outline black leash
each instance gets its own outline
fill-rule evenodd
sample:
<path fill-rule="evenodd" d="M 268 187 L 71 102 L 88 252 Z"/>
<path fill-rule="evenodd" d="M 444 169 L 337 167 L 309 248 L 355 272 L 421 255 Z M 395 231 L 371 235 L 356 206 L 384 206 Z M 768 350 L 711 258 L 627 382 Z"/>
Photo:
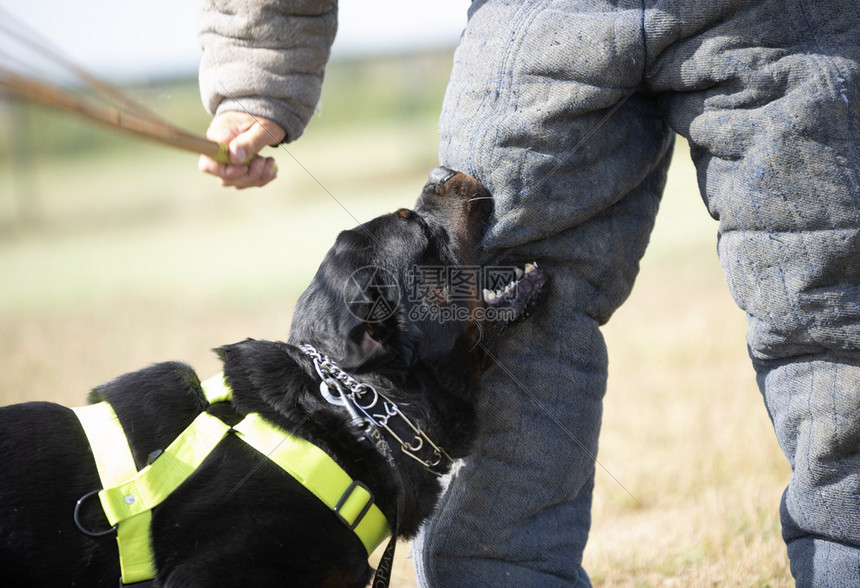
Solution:
<path fill-rule="evenodd" d="M 387 443 L 380 439 L 377 443 L 377 448 L 386 458 L 393 473 L 395 483 L 397 490 L 396 512 L 392 530 L 392 534 L 377 567 L 372 584 L 372 588 L 388 588 L 390 582 L 394 561 L 395 550 L 399 531 L 399 523 L 404 507 L 404 486 L 402 478 Z"/>

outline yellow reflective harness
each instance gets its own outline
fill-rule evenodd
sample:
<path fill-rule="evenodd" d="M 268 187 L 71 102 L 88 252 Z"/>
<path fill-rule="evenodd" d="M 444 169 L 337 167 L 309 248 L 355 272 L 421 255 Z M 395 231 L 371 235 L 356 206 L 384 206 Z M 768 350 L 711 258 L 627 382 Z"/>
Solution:
<path fill-rule="evenodd" d="M 204 411 L 150 464 L 138 471 L 119 420 L 107 401 L 96 404 L 72 409 L 78 417 L 90 443 L 103 489 L 91 492 L 80 499 L 75 510 L 75 520 L 81 530 L 89 535 L 103 535 L 116 530 L 123 584 L 130 584 L 153 579 L 156 573 L 150 531 L 151 510 L 167 498 L 175 489 L 192 475 L 216 446 L 231 432 L 281 467 L 331 509 L 356 535 L 370 555 L 391 533 L 387 519 L 374 503 L 372 493 L 362 483 L 354 480 L 329 456 L 315 445 L 270 423 L 254 412 L 232 427 Z M 78 513 L 82 503 L 97 494 L 111 528 L 106 531 L 91 532 L 80 523 Z M 231 400 L 232 392 L 224 381 L 223 374 L 218 374 L 201 384 L 209 404 Z"/>

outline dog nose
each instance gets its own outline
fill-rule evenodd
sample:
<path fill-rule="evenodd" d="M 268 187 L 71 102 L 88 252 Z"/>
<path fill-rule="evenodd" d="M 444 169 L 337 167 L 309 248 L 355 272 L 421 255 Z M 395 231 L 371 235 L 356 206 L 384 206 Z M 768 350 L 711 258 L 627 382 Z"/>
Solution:
<path fill-rule="evenodd" d="M 433 185 L 437 188 L 445 184 L 450 178 L 454 176 L 457 172 L 448 168 L 443 166 L 440 166 L 433 169 L 429 174 L 428 183 Z"/>

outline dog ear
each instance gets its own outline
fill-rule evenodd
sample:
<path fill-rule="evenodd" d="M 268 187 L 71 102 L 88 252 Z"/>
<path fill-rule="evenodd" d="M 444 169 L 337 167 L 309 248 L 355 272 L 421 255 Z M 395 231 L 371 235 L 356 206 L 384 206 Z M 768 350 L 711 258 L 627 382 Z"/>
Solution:
<path fill-rule="evenodd" d="M 403 344 L 395 329 L 383 322 L 366 322 L 362 321 L 357 324 L 349 331 L 346 344 L 346 353 L 341 363 L 343 368 L 355 373 L 360 373 L 377 370 L 382 368 L 391 369 L 406 369 L 412 365 L 414 357 L 411 347 Z"/>

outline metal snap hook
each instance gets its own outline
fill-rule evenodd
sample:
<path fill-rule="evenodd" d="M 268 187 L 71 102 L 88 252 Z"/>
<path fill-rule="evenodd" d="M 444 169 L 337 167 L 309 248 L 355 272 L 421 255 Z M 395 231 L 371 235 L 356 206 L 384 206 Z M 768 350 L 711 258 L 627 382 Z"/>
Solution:
<path fill-rule="evenodd" d="M 337 406 L 344 406 L 347 402 L 343 389 L 338 381 L 333 378 L 325 378 L 320 384 L 320 393 L 327 403 Z M 332 392 L 336 392 L 336 394 L 332 394 Z"/>
<path fill-rule="evenodd" d="M 346 404 L 346 400 L 344 395 L 344 391 L 339 382 L 332 378 L 324 378 L 320 385 L 320 392 L 323 397 L 328 403 L 333 405 L 342 406 Z M 331 394 L 334 389 L 338 394 Z"/>
<path fill-rule="evenodd" d="M 80 508 L 86 500 L 96 495 L 102 490 L 97 489 L 86 494 L 79 499 L 76 504 L 73 517 L 75 523 L 79 530 L 89 536 L 96 537 L 107 535 L 117 530 L 117 524 L 108 529 L 103 531 L 92 531 L 84 527 L 80 519 Z"/>

